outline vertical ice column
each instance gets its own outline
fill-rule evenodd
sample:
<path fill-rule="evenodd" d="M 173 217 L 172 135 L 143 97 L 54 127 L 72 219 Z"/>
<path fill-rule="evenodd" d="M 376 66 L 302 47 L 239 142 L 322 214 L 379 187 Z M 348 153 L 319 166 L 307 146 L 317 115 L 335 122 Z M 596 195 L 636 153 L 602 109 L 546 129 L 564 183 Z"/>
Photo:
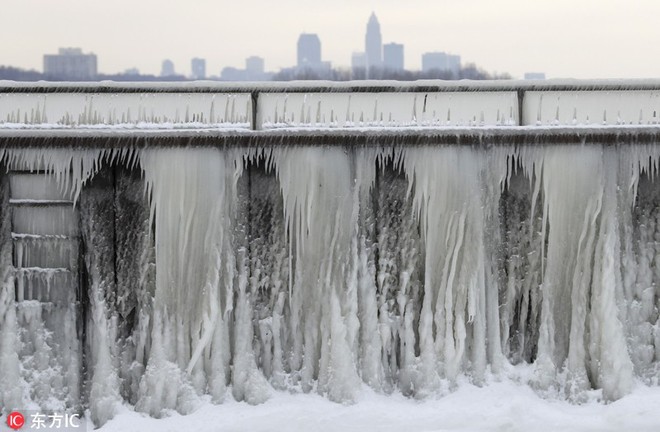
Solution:
<path fill-rule="evenodd" d="M 617 201 L 618 171 L 617 154 L 600 146 L 572 147 L 548 147 L 543 149 L 541 159 L 536 161 L 543 164 L 542 186 L 545 200 L 543 229 L 547 232 L 547 252 L 543 275 L 543 297 L 537 365 L 537 378 L 542 387 L 549 387 L 558 381 L 557 371 L 565 370 L 565 390 L 571 399 L 580 399 L 583 390 L 590 388 L 590 381 L 603 388 L 604 396 L 609 399 L 616 399 L 628 391 L 632 383 L 632 369 L 618 312 L 616 292 L 621 283 L 620 267 L 619 212 L 623 210 Z M 607 342 L 608 350 L 602 349 Z"/>
<path fill-rule="evenodd" d="M 291 314 L 290 323 L 293 342 L 292 369 L 300 372 L 301 384 L 306 391 L 310 391 L 318 378 L 318 390 L 337 402 L 354 400 L 360 381 L 357 372 L 358 335 L 357 304 L 356 243 L 358 212 L 356 194 L 361 186 L 353 169 L 352 155 L 340 148 L 293 147 L 273 150 L 273 157 L 282 191 L 292 265 L 290 303 Z"/>
<path fill-rule="evenodd" d="M 408 148 L 404 152 L 404 169 L 409 179 L 414 209 L 419 218 L 425 255 L 424 295 L 419 325 L 420 351 L 420 375 L 417 387 L 419 396 L 439 388 L 441 377 L 454 381 L 462 371 L 469 371 L 477 382 L 483 379 L 489 354 L 493 361 L 499 361 L 499 319 L 496 299 L 488 295 L 487 289 L 497 289 L 491 267 L 487 264 L 486 229 L 485 214 L 496 215 L 496 210 L 487 211 L 498 203 L 499 188 L 491 188 L 488 195 L 484 189 L 484 168 L 491 170 L 488 179 L 499 184 L 506 174 L 506 163 L 487 166 L 483 153 L 469 148 L 441 147 Z M 486 281 L 491 281 L 495 286 L 486 287 Z"/>
<path fill-rule="evenodd" d="M 155 226 L 156 285 L 154 298 L 151 346 L 146 370 L 141 382 L 137 408 L 158 416 L 166 409 L 176 409 L 182 412 L 190 412 L 196 404 L 196 393 L 208 391 L 217 402 L 223 398 L 229 375 L 230 358 L 233 366 L 232 382 L 235 398 L 256 402 L 267 398 L 268 386 L 264 377 L 258 370 L 251 350 L 252 338 L 251 306 L 246 295 L 247 276 L 245 264 L 237 265 L 232 239 L 232 216 L 236 209 L 236 182 L 242 170 L 242 154 L 214 149 L 159 149 L 143 151 L 140 157 L 151 201 L 151 217 Z M 234 349 L 232 354 L 229 332 L 234 329 Z M 234 300 L 235 290 L 239 296 Z"/>
<path fill-rule="evenodd" d="M 625 185 L 630 183 L 630 176 L 620 160 L 620 150 L 610 147 L 604 148 L 603 161 L 604 174 L 602 214 L 595 247 L 591 292 L 589 296 L 591 313 L 587 324 L 589 341 L 588 346 L 588 370 L 594 386 L 603 390 L 603 395 L 606 400 L 615 400 L 624 396 L 633 389 L 633 365 L 628 350 L 622 321 L 625 317 L 625 308 L 623 304 L 622 273 L 621 268 L 622 252 L 620 235 L 623 231 L 622 221 L 627 223 L 630 219 L 630 195 Z"/>

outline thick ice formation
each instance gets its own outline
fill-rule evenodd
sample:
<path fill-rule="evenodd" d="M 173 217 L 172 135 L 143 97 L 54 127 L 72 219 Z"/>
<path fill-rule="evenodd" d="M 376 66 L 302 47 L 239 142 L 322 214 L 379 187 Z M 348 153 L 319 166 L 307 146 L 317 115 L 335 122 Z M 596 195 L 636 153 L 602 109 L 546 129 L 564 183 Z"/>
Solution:
<path fill-rule="evenodd" d="M 394 148 L 384 142 L 381 148 L 332 147 L 204 148 L 128 150 L 11 150 L 1 156 L 9 171 L 2 182 L 0 328 L 0 400 L 1 406 L 75 410 L 87 405 L 96 424 L 107 422 L 121 402 L 158 417 L 170 410 L 191 413 L 205 393 L 218 403 L 228 396 L 254 404 L 265 401 L 274 390 L 316 391 L 337 402 L 352 402 L 363 384 L 383 393 L 399 392 L 419 398 L 449 390 L 463 375 L 480 384 L 488 373 L 506 374 L 506 364 L 528 362 L 536 369 L 530 385 L 542 393 L 559 394 L 579 403 L 591 388 L 601 389 L 604 400 L 615 400 L 630 391 L 636 379 L 655 386 L 660 372 L 659 263 L 657 245 L 660 193 L 656 178 L 660 153 L 656 146 L 534 146 L 482 148 L 441 146 Z"/>

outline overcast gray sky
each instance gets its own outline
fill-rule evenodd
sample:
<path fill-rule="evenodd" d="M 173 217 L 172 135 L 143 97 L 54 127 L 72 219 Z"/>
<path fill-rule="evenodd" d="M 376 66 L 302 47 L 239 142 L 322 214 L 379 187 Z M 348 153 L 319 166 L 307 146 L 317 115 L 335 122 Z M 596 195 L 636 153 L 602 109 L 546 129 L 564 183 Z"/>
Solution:
<path fill-rule="evenodd" d="M 489 71 L 508 72 L 517 78 L 527 71 L 544 71 L 548 77 L 603 78 L 634 77 L 660 77 L 660 0 L 232 0 L 0 0 L 0 64 L 42 70 L 42 54 L 56 52 L 58 47 L 78 47 L 98 55 L 99 70 L 104 73 L 120 72 L 131 67 L 138 67 L 142 73 L 158 73 L 163 59 L 172 58 L 178 73 L 189 74 L 191 57 L 207 58 L 207 75 L 217 75 L 224 66 L 244 67 L 244 58 L 252 54 L 264 57 L 268 71 L 295 64 L 297 36 L 302 32 L 318 33 L 321 39 L 323 58 L 338 66 L 349 66 L 351 52 L 364 50 L 364 35 L 369 14 L 374 10 L 379 18 L 384 42 L 396 42 L 405 44 L 405 64 L 408 69 L 420 69 L 422 52 L 444 51 L 461 55 L 464 63 L 473 62 Z"/>

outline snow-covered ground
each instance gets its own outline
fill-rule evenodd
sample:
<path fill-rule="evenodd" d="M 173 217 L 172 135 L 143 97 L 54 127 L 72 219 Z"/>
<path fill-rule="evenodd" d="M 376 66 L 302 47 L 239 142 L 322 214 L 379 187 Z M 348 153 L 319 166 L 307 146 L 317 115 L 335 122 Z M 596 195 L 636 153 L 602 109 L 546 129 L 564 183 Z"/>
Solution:
<path fill-rule="evenodd" d="M 186 431 L 251 431 L 371 432 L 402 431 L 576 431 L 630 431 L 645 432 L 660 431 L 660 387 L 649 387 L 639 384 L 631 394 L 615 402 L 607 404 L 597 401 L 598 392 L 592 392 L 593 400 L 577 406 L 554 397 L 542 398 L 527 385 L 507 379 L 480 387 L 464 383 L 455 391 L 444 396 L 420 401 L 398 395 L 384 396 L 365 390 L 357 403 L 350 405 L 336 404 L 317 394 L 293 394 L 276 392 L 270 400 L 263 404 L 254 406 L 229 400 L 221 405 L 204 404 L 191 415 L 183 416 L 173 412 L 168 418 L 157 419 L 126 409 L 99 430 L 103 432 Z"/>

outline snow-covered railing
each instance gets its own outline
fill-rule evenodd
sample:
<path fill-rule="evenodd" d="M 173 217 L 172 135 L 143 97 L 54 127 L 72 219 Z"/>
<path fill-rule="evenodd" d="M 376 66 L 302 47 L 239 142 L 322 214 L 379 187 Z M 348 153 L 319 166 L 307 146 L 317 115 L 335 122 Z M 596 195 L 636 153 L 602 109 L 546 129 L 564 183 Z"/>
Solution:
<path fill-rule="evenodd" d="M 174 129 L 183 127 L 188 128 L 218 128 L 227 127 L 250 128 L 252 112 L 250 94 L 204 93 L 146 93 L 87 93 L 77 92 L 33 93 L 8 93 L 0 93 L 0 123 L 1 127 L 36 128 L 149 128 Z"/>
<path fill-rule="evenodd" d="M 399 92 L 365 93 L 338 92 L 326 93 L 319 92 L 299 93 L 265 93 L 260 95 L 258 108 L 257 125 L 259 129 L 302 127 L 338 127 L 342 128 L 361 127 L 440 127 L 461 126 L 465 127 L 519 125 L 517 92 L 508 91 L 488 91 L 486 92 Z"/>
<path fill-rule="evenodd" d="M 570 91 L 544 90 L 546 91 L 527 91 L 524 96 L 523 113 L 524 125 L 656 125 L 660 123 L 660 90 Z"/>
<path fill-rule="evenodd" d="M 570 80 L 512 81 L 433 81 L 399 82 L 392 81 L 255 83 L 224 83 L 203 81 L 183 83 L 46 83 L 21 83 L 0 81 L 0 129 L 90 129 L 223 130 L 227 131 L 287 129 L 294 132 L 298 130 L 395 128 L 468 129 L 526 127 L 555 127 L 648 126 L 660 123 L 660 80 Z"/>

